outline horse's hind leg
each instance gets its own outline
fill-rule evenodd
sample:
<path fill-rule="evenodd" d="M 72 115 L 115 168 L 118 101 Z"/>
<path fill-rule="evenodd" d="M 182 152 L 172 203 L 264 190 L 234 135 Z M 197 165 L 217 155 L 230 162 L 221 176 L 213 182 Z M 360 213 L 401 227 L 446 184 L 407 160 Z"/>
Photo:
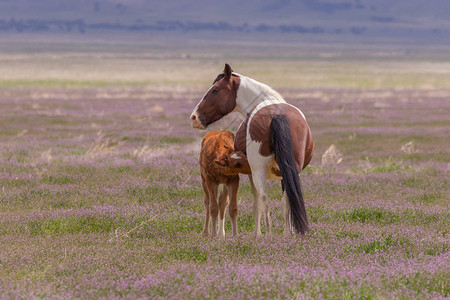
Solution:
<path fill-rule="evenodd" d="M 224 186 L 222 191 L 219 197 L 219 226 L 218 235 L 224 237 L 225 235 L 224 225 L 225 221 L 225 211 L 229 204 L 229 194 L 228 190 L 226 186 Z"/>
<path fill-rule="evenodd" d="M 209 236 L 209 227 L 210 215 L 209 206 L 210 202 L 209 197 L 209 192 L 207 188 L 206 184 L 203 178 L 202 179 L 202 187 L 204 191 L 204 196 L 203 201 L 205 209 L 205 219 L 204 228 L 202 234 L 204 236 Z"/>
<path fill-rule="evenodd" d="M 232 227 L 233 235 L 237 235 L 238 234 L 237 223 L 238 209 L 237 198 L 237 194 L 239 186 L 239 177 L 236 177 L 238 178 L 232 180 L 227 186 L 228 192 L 230 197 L 230 201 L 229 212 L 232 222 Z"/>

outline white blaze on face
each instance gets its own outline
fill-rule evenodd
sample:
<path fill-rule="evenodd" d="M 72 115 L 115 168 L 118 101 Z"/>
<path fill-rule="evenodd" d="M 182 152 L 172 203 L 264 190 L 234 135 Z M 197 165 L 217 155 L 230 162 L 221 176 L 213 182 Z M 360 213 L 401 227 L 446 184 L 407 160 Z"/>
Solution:
<path fill-rule="evenodd" d="M 240 159 L 243 158 L 238 155 L 239 154 L 234 153 L 230 156 L 232 159 Z"/>
<path fill-rule="evenodd" d="M 199 119 L 198 110 L 198 109 L 200 105 L 203 101 L 205 97 L 212 88 L 215 85 L 213 84 L 207 91 L 200 101 L 198 103 L 194 109 L 190 117 L 191 122 L 191 126 L 195 128 L 204 130 L 206 128 L 201 123 Z"/>

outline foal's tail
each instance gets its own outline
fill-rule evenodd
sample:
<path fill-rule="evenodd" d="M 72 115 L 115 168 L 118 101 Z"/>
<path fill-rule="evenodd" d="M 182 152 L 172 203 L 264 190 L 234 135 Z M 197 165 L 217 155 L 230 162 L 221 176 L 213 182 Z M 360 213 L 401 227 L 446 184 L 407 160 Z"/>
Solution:
<path fill-rule="evenodd" d="M 286 189 L 287 196 L 289 200 L 292 225 L 297 232 L 304 234 L 308 229 L 308 223 L 305 205 L 302 194 L 300 181 L 294 157 L 294 150 L 292 138 L 290 132 L 290 127 L 287 118 L 283 115 L 278 115 L 273 117 L 270 127 L 270 133 L 273 151 L 282 176 L 283 183 Z"/>

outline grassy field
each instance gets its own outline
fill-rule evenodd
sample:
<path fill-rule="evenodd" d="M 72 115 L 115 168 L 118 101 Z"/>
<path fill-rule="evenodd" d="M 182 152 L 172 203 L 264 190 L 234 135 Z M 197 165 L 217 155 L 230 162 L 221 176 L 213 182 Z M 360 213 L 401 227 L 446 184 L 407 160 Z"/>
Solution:
<path fill-rule="evenodd" d="M 397 50 L 361 48 L 352 52 L 340 47 L 288 45 L 282 51 L 242 42 L 224 47 L 203 47 L 206 42 L 180 48 L 175 45 L 154 42 L 125 44 L 97 41 L 14 41 L 0 45 L 0 298 L 235 298 L 239 299 L 258 298 L 420 299 L 449 297 L 449 190 L 450 66 L 443 52 L 419 51 L 409 55 Z M 230 62 L 235 70 L 276 87 L 286 100 L 302 109 L 310 124 L 316 143 L 313 161 L 301 177 L 312 230 L 305 236 L 284 237 L 279 182 L 269 184 L 274 234 L 255 239 L 253 232 L 252 197 L 247 179 L 244 175 L 239 193 L 238 237 L 231 236 L 231 223 L 227 220 L 225 240 L 201 237 L 203 209 L 198 157 L 202 132 L 191 129 L 188 118 L 194 106 L 226 62 Z M 232 115 L 212 127 L 235 129 L 242 117 Z M 241 47 L 240 55 L 232 54 Z"/>

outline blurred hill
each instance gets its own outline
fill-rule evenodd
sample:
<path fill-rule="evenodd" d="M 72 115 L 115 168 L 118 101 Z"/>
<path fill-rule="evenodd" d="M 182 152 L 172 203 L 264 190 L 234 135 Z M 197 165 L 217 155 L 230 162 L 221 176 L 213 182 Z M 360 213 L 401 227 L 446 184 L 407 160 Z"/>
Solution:
<path fill-rule="evenodd" d="M 188 31 L 201 32 L 212 31 L 281 33 L 324 35 L 363 35 L 367 37 L 408 37 L 421 41 L 436 40 L 434 41 L 450 40 L 450 0 L 413 0 L 403 1 L 381 0 L 270 0 L 240 1 L 236 0 L 220 1 L 197 0 L 193 1 L 179 0 L 155 1 L 131 0 L 0 0 L 0 32 L 47 32 L 58 31 L 83 33 L 102 30 L 117 31 L 151 31 L 184 32 Z"/>

